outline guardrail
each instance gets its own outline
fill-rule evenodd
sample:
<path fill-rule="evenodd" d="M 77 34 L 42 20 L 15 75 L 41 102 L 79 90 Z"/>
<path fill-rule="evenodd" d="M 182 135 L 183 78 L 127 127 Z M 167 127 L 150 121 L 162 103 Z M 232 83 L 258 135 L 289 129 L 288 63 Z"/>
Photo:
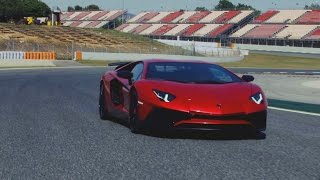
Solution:
<path fill-rule="evenodd" d="M 56 58 L 56 53 L 54 52 L 25 52 L 25 59 L 28 60 L 55 60 Z"/>
<path fill-rule="evenodd" d="M 25 53 L 23 52 L 7 51 L 0 51 L 0 60 L 23 60 L 25 56 Z"/>
<path fill-rule="evenodd" d="M 55 52 L 29 52 L 11 51 L 0 51 L 0 60 L 56 60 L 57 57 Z"/>

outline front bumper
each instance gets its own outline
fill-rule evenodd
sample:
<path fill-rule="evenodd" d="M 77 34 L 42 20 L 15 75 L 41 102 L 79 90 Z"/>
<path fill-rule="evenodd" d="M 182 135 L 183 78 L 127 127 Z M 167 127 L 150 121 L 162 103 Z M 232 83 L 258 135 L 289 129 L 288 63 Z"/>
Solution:
<path fill-rule="evenodd" d="M 209 130 L 239 130 L 252 129 L 260 131 L 265 131 L 266 127 L 267 111 L 256 112 L 249 114 L 243 114 L 221 115 L 210 115 L 198 113 L 194 113 L 184 112 L 167 109 L 159 108 L 155 108 L 150 114 L 144 122 L 145 125 L 158 129 L 166 128 L 179 129 Z"/>

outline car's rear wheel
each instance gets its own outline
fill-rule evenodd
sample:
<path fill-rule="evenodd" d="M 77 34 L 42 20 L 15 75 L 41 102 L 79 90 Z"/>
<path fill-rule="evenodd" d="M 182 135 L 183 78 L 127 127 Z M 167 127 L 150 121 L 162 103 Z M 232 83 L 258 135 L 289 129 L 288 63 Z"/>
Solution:
<path fill-rule="evenodd" d="M 138 117 L 138 96 L 136 91 L 134 89 L 131 93 L 130 98 L 129 120 L 129 126 L 132 133 L 139 133 L 140 131 L 140 129 L 138 123 L 139 122 Z"/>
<path fill-rule="evenodd" d="M 106 120 L 110 117 L 109 116 L 106 106 L 107 102 L 106 101 L 105 94 L 105 90 L 103 85 L 101 83 L 100 87 L 99 100 L 99 111 L 100 119 L 105 120 Z"/>

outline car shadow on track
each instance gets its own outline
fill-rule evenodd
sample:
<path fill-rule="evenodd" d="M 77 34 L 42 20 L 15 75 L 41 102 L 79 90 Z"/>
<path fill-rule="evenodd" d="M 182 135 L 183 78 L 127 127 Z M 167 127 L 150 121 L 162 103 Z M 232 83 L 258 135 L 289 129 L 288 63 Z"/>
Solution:
<path fill-rule="evenodd" d="M 233 132 L 227 131 L 229 132 L 221 131 L 198 131 L 186 130 L 182 131 L 174 130 L 167 131 L 165 130 L 161 131 L 157 130 L 149 130 L 147 131 L 142 131 L 140 134 L 152 137 L 168 139 L 185 139 L 206 140 L 261 140 L 266 139 L 266 134 L 263 132 Z M 128 123 L 126 121 L 115 118 L 112 118 L 108 120 L 108 121 L 119 124 L 128 128 L 129 129 Z"/>
<path fill-rule="evenodd" d="M 150 136 L 159 138 L 174 139 L 184 139 L 205 140 L 261 140 L 266 139 L 266 134 L 262 132 L 258 132 L 253 134 L 251 133 L 231 132 L 227 132 L 217 131 L 219 132 L 213 131 L 186 131 L 182 132 L 178 131 L 174 131 L 172 132 L 146 132 L 143 134 Z"/>

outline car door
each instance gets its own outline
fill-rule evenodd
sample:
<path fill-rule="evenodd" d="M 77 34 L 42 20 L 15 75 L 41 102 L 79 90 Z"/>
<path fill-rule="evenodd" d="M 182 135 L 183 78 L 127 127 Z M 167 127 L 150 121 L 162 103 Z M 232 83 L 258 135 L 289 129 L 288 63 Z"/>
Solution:
<path fill-rule="evenodd" d="M 140 63 L 136 64 L 132 70 L 131 71 L 133 75 L 132 80 L 133 85 L 136 81 L 140 80 L 143 72 L 144 65 L 141 61 Z M 126 87 L 123 87 L 124 103 L 124 105 L 125 111 L 129 112 L 130 102 L 130 91 L 131 87 L 128 82 L 128 85 L 127 83 Z"/>
<path fill-rule="evenodd" d="M 128 81 L 129 80 L 118 77 L 111 81 L 111 85 L 110 92 L 111 98 L 113 105 L 112 109 L 111 107 L 112 115 L 114 116 L 121 119 L 127 119 L 129 114 L 130 93 L 131 86 Z M 120 69 L 118 70 L 121 71 L 128 71 L 132 72 L 133 76 L 132 81 L 133 83 L 140 79 L 141 79 L 141 75 L 143 71 L 143 63 L 141 62 L 136 62 L 138 63 L 131 64 Z"/>

